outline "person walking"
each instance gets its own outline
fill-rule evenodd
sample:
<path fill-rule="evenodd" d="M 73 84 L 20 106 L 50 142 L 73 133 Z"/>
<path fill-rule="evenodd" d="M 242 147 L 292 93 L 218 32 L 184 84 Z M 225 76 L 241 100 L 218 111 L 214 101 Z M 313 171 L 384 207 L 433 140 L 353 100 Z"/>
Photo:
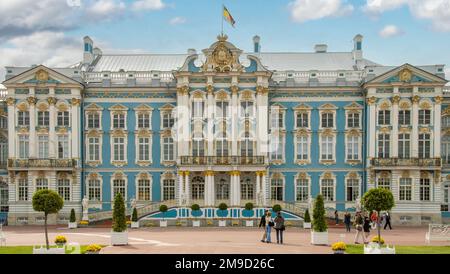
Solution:
<path fill-rule="evenodd" d="M 378 220 L 378 215 L 376 211 L 374 210 L 370 216 L 370 221 L 372 222 L 371 227 L 372 225 L 372 229 L 376 229 L 377 228 Z"/>
<path fill-rule="evenodd" d="M 339 223 L 339 217 L 338 212 L 336 209 L 335 212 L 334 211 L 336 225 L 340 224 Z"/>
<path fill-rule="evenodd" d="M 389 229 L 392 230 L 391 224 L 390 221 L 390 216 L 389 212 L 386 212 L 385 215 L 385 222 L 386 222 L 384 226 L 384 230 L 386 230 L 386 227 L 389 226 Z"/>
<path fill-rule="evenodd" d="M 274 225 L 273 218 L 271 217 L 271 213 L 272 212 L 268 211 L 266 216 L 265 218 L 266 228 L 265 226 L 266 232 L 266 243 L 271 243 L 271 230 Z"/>
<path fill-rule="evenodd" d="M 365 235 L 364 235 L 367 241 L 368 238 L 369 239 L 371 227 L 371 222 L 369 218 L 370 217 L 364 216 L 364 220 L 363 229 Z"/>
<path fill-rule="evenodd" d="M 283 244 L 283 231 L 285 230 L 284 219 L 280 212 L 278 212 L 276 217 L 274 220 L 275 225 L 274 227 L 276 231 L 277 243 L 278 244 Z"/>
<path fill-rule="evenodd" d="M 363 231 L 363 227 L 364 221 L 360 211 L 358 211 L 356 215 L 355 221 L 356 233 L 354 241 L 356 245 L 360 243 L 358 241 L 361 236 L 362 238 L 364 243 L 366 243 L 366 240 Z"/>
<path fill-rule="evenodd" d="M 259 227 L 259 228 L 263 227 L 264 231 L 263 236 L 261 240 L 261 242 L 265 242 L 267 234 L 266 236 L 266 218 L 268 211 L 267 209 L 264 213 L 264 215 L 262 215 L 260 220 Z"/>
<path fill-rule="evenodd" d="M 344 216 L 344 222 L 346 227 L 346 231 L 349 232 L 351 231 L 351 215 L 347 210 Z"/>

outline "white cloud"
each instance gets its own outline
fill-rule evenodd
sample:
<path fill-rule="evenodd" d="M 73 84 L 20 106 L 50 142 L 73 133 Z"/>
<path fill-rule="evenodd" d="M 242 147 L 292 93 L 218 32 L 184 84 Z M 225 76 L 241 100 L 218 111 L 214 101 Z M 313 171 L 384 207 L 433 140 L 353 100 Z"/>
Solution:
<path fill-rule="evenodd" d="M 161 1 L 163 0 L 137 0 L 139 1 L 135 1 L 132 5 L 132 9 L 137 11 L 144 10 L 158 10 L 163 9 L 166 5 Z"/>
<path fill-rule="evenodd" d="M 289 2 L 288 7 L 290 8 L 291 16 L 292 20 L 296 22 L 305 22 L 311 20 L 315 20 L 326 17 L 335 17 L 344 16 L 350 14 L 354 9 L 353 5 L 345 3 L 345 0 L 296 0 L 293 2 Z"/>
<path fill-rule="evenodd" d="M 401 30 L 401 29 L 394 25 L 386 25 L 379 33 L 379 35 L 384 38 L 388 38 L 402 35 L 403 33 L 404 35 L 404 31 Z"/>
<path fill-rule="evenodd" d="M 415 18 L 427 20 L 431 21 L 433 28 L 438 31 L 450 31 L 450 0 L 367 0 L 366 4 L 363 8 L 368 14 L 378 16 L 387 11 L 397 9 L 404 6 L 408 7 L 411 13 Z"/>
<path fill-rule="evenodd" d="M 175 17 L 173 18 L 168 22 L 172 25 L 177 25 L 186 23 L 187 20 L 183 17 Z"/>

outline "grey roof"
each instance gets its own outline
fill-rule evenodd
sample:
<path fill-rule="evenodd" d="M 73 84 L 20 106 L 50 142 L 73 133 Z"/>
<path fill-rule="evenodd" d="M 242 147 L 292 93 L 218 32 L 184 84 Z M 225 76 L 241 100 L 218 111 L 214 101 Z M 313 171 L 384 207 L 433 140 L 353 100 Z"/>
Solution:
<path fill-rule="evenodd" d="M 186 54 L 161 55 L 149 54 L 138 54 L 134 55 L 101 55 L 98 60 L 95 61 L 90 71 L 95 72 L 109 71 L 113 72 L 117 72 L 121 70 L 128 71 L 170 71 L 175 70 L 183 65 L 188 55 Z"/>

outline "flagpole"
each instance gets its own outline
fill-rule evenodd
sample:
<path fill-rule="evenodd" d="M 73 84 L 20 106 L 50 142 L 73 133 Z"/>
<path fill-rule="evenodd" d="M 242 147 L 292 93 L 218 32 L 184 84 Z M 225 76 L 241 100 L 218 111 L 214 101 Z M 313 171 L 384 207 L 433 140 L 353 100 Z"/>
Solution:
<path fill-rule="evenodd" d="M 223 5 L 222 3 L 221 18 L 222 18 L 221 23 L 221 34 L 223 37 L 224 33 L 223 35 L 224 23 L 224 3 Z M 223 3 L 223 1 L 221 2 Z"/>

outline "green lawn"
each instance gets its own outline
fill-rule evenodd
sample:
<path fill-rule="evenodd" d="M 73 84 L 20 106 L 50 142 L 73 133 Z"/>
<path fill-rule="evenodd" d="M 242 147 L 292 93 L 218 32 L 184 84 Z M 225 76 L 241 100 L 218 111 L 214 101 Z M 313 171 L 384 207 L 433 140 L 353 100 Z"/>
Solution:
<path fill-rule="evenodd" d="M 33 246 L 9 246 L 7 247 L 0 247 L 0 254 L 32 254 Z M 81 248 L 81 253 L 84 254 L 86 250 L 87 246 L 88 245 L 82 245 Z M 67 252 L 66 250 L 66 254 L 70 254 Z M 57 247 L 55 246 L 50 246 L 53 247 Z"/>
<path fill-rule="evenodd" d="M 450 254 L 450 246 L 395 246 L 396 252 L 396 254 Z M 347 245 L 347 248 L 346 253 L 349 254 L 364 254 L 363 245 Z"/>

